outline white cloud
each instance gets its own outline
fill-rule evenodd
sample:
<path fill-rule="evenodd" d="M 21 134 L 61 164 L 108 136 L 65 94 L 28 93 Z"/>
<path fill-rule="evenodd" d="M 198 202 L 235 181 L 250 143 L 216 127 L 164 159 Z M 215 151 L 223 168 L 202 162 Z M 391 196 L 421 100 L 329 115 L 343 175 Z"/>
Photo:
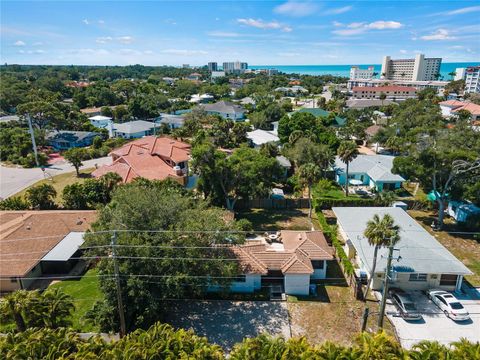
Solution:
<path fill-rule="evenodd" d="M 125 55 L 140 55 L 141 53 L 140 51 L 133 49 L 120 49 L 120 54 Z"/>
<path fill-rule="evenodd" d="M 262 29 L 276 29 L 288 32 L 292 31 L 292 28 L 276 21 L 266 22 L 260 19 L 256 19 L 250 18 L 246 19 L 242 18 L 241 19 L 237 19 L 237 22 L 243 25 L 249 26 Z"/>
<path fill-rule="evenodd" d="M 408 52 L 409 51 L 405 50 L 402 49 L 398 51 L 402 54 L 407 54 Z"/>
<path fill-rule="evenodd" d="M 128 44 L 132 43 L 134 39 L 132 38 L 134 37 L 128 36 L 123 36 L 121 37 L 117 37 L 116 39 L 120 42 L 124 44 Z"/>
<path fill-rule="evenodd" d="M 109 36 L 105 36 L 107 37 L 100 37 L 96 39 L 96 42 L 100 44 L 104 44 L 113 40 L 113 38 Z"/>
<path fill-rule="evenodd" d="M 333 26 L 338 27 L 344 26 L 344 24 L 340 22 L 336 21 L 333 21 L 332 24 Z"/>
<path fill-rule="evenodd" d="M 402 27 L 403 26 L 400 22 L 392 21 L 377 21 L 367 25 L 368 28 L 373 29 L 383 30 L 384 29 L 397 29 Z"/>
<path fill-rule="evenodd" d="M 345 6 L 343 7 L 330 9 L 325 11 L 324 14 L 329 15 L 336 15 L 348 12 L 349 11 L 354 7 L 351 6 Z"/>
<path fill-rule="evenodd" d="M 208 52 L 201 50 L 197 50 L 177 49 L 165 49 L 167 50 L 163 50 L 162 53 L 174 55 L 187 56 L 204 55 L 208 54 Z"/>
<path fill-rule="evenodd" d="M 400 22 L 392 21 L 377 21 L 370 23 L 358 22 L 354 22 L 346 25 L 347 28 L 332 31 L 332 33 L 342 36 L 348 36 L 360 34 L 364 33 L 370 30 L 379 30 L 398 29 L 404 26 Z M 340 27 L 345 25 L 338 23 L 336 24 L 334 23 L 335 26 Z"/>
<path fill-rule="evenodd" d="M 83 19 L 82 21 L 85 25 L 89 25 L 90 23 L 88 19 Z"/>
<path fill-rule="evenodd" d="M 468 7 L 462 8 L 455 10 L 449 11 L 444 14 L 448 15 L 454 15 L 463 14 L 480 11 L 480 6 L 471 6 L 473 7 Z"/>
<path fill-rule="evenodd" d="M 98 22 L 100 25 L 104 25 L 105 23 L 105 21 L 103 20 L 98 20 Z"/>
<path fill-rule="evenodd" d="M 12 45 L 17 46 L 25 46 L 26 44 L 24 41 L 18 40 Z"/>
<path fill-rule="evenodd" d="M 31 45 L 35 46 L 39 46 L 43 45 L 43 42 L 42 42 L 38 41 L 40 42 L 35 42 Z"/>
<path fill-rule="evenodd" d="M 425 35 L 420 37 L 420 39 L 428 41 L 435 41 L 452 40 L 457 38 L 453 36 L 452 36 L 448 30 L 444 29 L 438 29 L 433 33 L 429 35 Z"/>
<path fill-rule="evenodd" d="M 144 54 L 151 55 L 154 53 L 152 50 L 146 50 L 145 49 Z"/>
<path fill-rule="evenodd" d="M 209 31 L 211 32 L 207 32 L 207 35 L 215 37 L 239 37 L 242 36 L 238 33 L 233 32 L 215 31 Z"/>
<path fill-rule="evenodd" d="M 278 6 L 274 8 L 274 13 L 290 16 L 297 17 L 301 17 L 310 15 L 317 11 L 318 7 L 317 5 L 311 2 L 286 1 L 287 2 Z"/>
<path fill-rule="evenodd" d="M 164 20 L 164 23 L 172 25 L 177 25 L 177 22 L 173 19 L 169 18 L 169 19 Z"/>

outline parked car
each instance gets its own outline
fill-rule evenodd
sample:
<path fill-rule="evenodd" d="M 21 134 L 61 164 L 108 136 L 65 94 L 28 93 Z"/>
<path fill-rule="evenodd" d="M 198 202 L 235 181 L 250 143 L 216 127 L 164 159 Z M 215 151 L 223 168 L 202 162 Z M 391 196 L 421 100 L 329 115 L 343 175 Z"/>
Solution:
<path fill-rule="evenodd" d="M 428 291 L 427 292 L 427 297 L 431 300 L 443 311 L 446 316 L 455 321 L 462 321 L 470 319 L 469 313 L 468 312 L 454 295 L 444 290 L 433 289 Z"/>
<path fill-rule="evenodd" d="M 401 289 L 393 288 L 388 291 L 388 293 L 391 298 L 393 303 L 399 311 L 400 315 L 404 320 L 409 321 L 421 320 L 422 318 L 421 314 L 418 311 L 410 295 Z"/>

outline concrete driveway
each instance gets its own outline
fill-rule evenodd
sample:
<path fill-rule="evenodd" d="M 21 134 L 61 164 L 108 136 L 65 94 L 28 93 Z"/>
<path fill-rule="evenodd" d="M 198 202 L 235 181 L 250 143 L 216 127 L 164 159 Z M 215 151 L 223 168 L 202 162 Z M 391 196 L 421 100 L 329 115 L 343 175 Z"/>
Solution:
<path fill-rule="evenodd" d="M 31 168 L 27 169 L 19 167 L 7 167 L 3 165 L 0 165 L 0 198 L 3 199 L 15 194 L 16 193 L 47 177 L 54 176 L 59 174 L 71 172 L 75 171 L 74 167 L 67 162 L 63 162 L 45 168 L 45 173 L 39 168 Z M 83 161 L 82 169 L 84 169 L 111 163 L 111 157 L 104 157 Z"/>
<path fill-rule="evenodd" d="M 411 293 L 417 307 L 423 315 L 423 321 L 413 322 L 406 322 L 402 318 L 391 315 L 397 312 L 396 308 L 388 300 L 386 309 L 388 317 L 395 327 L 398 336 L 403 347 L 409 349 L 415 344 L 423 340 L 437 341 L 443 344 L 448 344 L 452 342 L 460 340 L 462 337 L 474 342 L 480 341 L 480 300 L 475 300 L 470 297 L 461 298 L 457 297 L 470 314 L 471 320 L 462 322 L 455 322 L 444 315 L 438 307 L 421 292 L 416 291 Z"/>
<path fill-rule="evenodd" d="M 290 328 L 286 303 L 265 301 L 177 301 L 169 303 L 168 314 L 166 321 L 177 328 L 193 329 L 196 334 L 207 337 L 209 341 L 219 345 L 229 351 L 234 344 L 242 341 L 244 337 L 254 337 L 262 333 L 268 333 L 274 335 L 281 335 L 286 338 L 290 338 Z"/>

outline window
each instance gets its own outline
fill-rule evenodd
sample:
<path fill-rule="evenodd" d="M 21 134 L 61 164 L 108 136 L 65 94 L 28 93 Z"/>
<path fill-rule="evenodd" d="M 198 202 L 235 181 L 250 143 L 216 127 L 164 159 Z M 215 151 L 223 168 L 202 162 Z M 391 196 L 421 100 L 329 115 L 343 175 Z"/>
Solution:
<path fill-rule="evenodd" d="M 456 286 L 458 277 L 457 275 L 447 274 L 442 274 L 440 278 L 440 286 Z"/>
<path fill-rule="evenodd" d="M 440 296 L 436 295 L 437 300 L 438 300 L 445 305 L 447 305 L 447 302 Z"/>
<path fill-rule="evenodd" d="M 312 267 L 315 269 L 323 269 L 324 267 L 324 261 L 322 260 L 312 260 L 311 263 L 312 263 Z"/>
<path fill-rule="evenodd" d="M 413 281 L 411 282 L 417 281 L 421 282 L 423 281 L 427 281 L 427 274 L 421 273 L 413 273 L 409 275 L 409 281 Z"/>
<path fill-rule="evenodd" d="M 238 275 L 240 276 L 236 276 L 234 279 L 235 282 L 246 282 L 246 275 Z"/>
<path fill-rule="evenodd" d="M 17 283 L 18 282 L 17 278 L 10 278 L 10 282 L 13 283 Z"/>

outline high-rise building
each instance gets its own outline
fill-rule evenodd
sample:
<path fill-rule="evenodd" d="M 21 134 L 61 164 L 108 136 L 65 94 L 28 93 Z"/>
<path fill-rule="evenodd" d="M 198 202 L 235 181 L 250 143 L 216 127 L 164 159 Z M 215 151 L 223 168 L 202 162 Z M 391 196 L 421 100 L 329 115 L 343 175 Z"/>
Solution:
<path fill-rule="evenodd" d="M 368 79 L 372 79 L 373 78 L 374 68 L 373 66 L 370 66 L 366 69 L 361 69 L 357 66 L 352 66 L 350 72 L 350 80 Z"/>
<path fill-rule="evenodd" d="M 217 62 L 209 62 L 208 65 L 208 70 L 211 71 L 209 72 L 218 71 L 218 66 Z"/>
<path fill-rule="evenodd" d="M 414 59 L 400 59 L 392 60 L 389 56 L 385 56 L 382 61 L 381 78 L 389 80 L 398 80 L 421 81 L 432 81 L 438 79 L 442 58 L 425 58 L 423 54 L 417 54 Z"/>
<path fill-rule="evenodd" d="M 236 61 L 234 62 L 224 62 L 223 65 L 223 70 L 227 73 L 242 73 L 246 70 L 248 69 L 248 64 L 245 62 Z"/>
<path fill-rule="evenodd" d="M 455 69 L 455 73 L 454 80 L 456 81 L 460 80 L 464 80 L 466 76 L 466 68 L 457 68 Z"/>
<path fill-rule="evenodd" d="M 480 66 L 470 66 L 472 67 L 467 67 L 465 71 L 465 92 L 468 93 L 480 93 Z"/>

